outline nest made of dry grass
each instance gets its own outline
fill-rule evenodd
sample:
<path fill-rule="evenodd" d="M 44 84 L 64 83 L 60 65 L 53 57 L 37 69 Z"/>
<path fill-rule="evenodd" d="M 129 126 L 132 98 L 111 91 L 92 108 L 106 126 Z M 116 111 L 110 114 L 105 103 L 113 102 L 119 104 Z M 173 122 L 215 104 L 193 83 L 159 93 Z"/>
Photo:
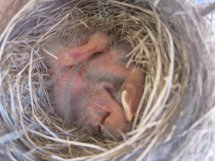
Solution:
<path fill-rule="evenodd" d="M 29 160 L 84 160 L 88 159 L 97 160 L 144 160 L 148 158 L 155 160 L 184 160 L 184 148 L 189 145 L 186 141 L 190 139 L 198 124 L 198 120 L 210 110 L 214 96 L 211 90 L 211 81 L 204 58 L 209 51 L 205 41 L 207 37 L 202 19 L 190 3 L 183 4 L 178 1 L 165 0 L 157 1 L 149 1 L 145 0 L 139 1 L 94 0 L 90 1 L 84 0 L 52 1 L 31 1 L 15 16 L 1 36 L 0 61 L 0 115 L 5 126 L 8 130 L 8 134 L 0 138 L 0 152 L 6 159 Z M 129 63 L 135 63 L 144 70 L 145 74 L 144 92 L 132 127 L 132 131 L 123 136 L 123 140 L 118 142 L 104 138 L 97 138 L 80 131 L 75 127 L 67 127 L 60 118 L 55 115 L 50 91 L 48 70 L 44 54 L 52 55 L 46 45 L 54 39 L 64 39 L 64 46 L 73 43 L 81 31 L 92 33 L 98 30 L 108 32 L 117 40 L 114 45 L 123 43 L 128 45 L 131 49 L 128 55 L 130 59 Z M 201 151 L 197 149 L 192 152 L 194 156 Z M 212 153 L 208 146 L 207 154 Z M 205 158 L 207 153 L 203 149 Z M 200 136 L 199 141 L 204 142 Z"/>

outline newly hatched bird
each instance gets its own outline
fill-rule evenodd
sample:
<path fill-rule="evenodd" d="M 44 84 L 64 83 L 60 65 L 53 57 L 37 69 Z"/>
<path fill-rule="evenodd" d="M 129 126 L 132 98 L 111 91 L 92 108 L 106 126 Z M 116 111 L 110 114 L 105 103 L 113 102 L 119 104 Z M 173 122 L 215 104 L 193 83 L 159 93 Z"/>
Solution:
<path fill-rule="evenodd" d="M 66 49 L 57 54 L 58 58 L 51 66 L 53 73 L 53 77 L 54 83 L 53 83 L 56 106 L 56 110 L 66 122 L 70 122 L 84 128 L 93 133 L 102 133 L 107 136 L 119 138 L 122 132 L 127 132 L 130 128 L 130 124 L 135 114 L 143 89 L 143 72 L 135 66 L 133 66 L 126 68 L 125 63 L 122 63 L 121 59 L 125 58 L 126 52 L 121 49 L 107 49 L 110 42 L 110 38 L 105 33 L 97 32 L 90 36 L 86 44 L 76 47 Z"/>

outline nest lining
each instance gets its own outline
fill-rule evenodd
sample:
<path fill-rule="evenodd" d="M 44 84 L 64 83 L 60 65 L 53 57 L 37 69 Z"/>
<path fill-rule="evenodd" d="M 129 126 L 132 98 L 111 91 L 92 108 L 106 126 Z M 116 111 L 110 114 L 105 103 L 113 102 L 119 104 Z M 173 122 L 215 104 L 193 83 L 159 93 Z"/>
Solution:
<path fill-rule="evenodd" d="M 204 25 L 200 23 L 201 19 L 195 11 L 191 9 L 189 4 L 184 5 L 177 1 L 173 2 L 167 0 L 161 1 L 157 5 L 146 1 L 98 1 L 72 0 L 63 2 L 54 1 L 38 3 L 32 2 L 35 6 L 31 10 L 26 9 L 13 19 L 1 41 L 1 53 L 0 57 L 1 75 L 1 113 L 2 119 L 9 132 L 11 141 L 6 140 L 4 146 L 7 150 L 6 156 L 10 159 L 14 157 L 19 160 L 61 160 L 65 159 L 76 160 L 92 159 L 96 160 L 107 159 L 135 159 L 142 160 L 149 155 L 155 160 L 161 149 L 165 148 L 159 159 L 166 156 L 170 161 L 172 154 L 177 153 L 176 148 L 171 148 L 178 145 L 178 151 L 184 147 L 183 143 L 179 144 L 187 136 L 181 134 L 209 110 L 200 108 L 206 102 L 200 96 L 208 96 L 208 87 L 201 82 L 210 81 L 203 61 L 201 61 L 201 54 L 205 52 L 204 35 Z M 132 127 L 132 131 L 124 135 L 123 140 L 119 142 L 103 138 L 93 137 L 81 131 L 76 127 L 67 126 L 54 112 L 48 69 L 45 58 L 59 48 L 55 45 L 61 42 L 60 47 L 79 44 L 84 38 L 80 37 L 81 32 L 92 33 L 96 31 L 104 31 L 110 34 L 115 41 L 113 46 L 125 44 L 129 47 L 128 55 L 130 59 L 129 63 L 135 63 L 144 70 L 145 74 L 144 92 Z"/>

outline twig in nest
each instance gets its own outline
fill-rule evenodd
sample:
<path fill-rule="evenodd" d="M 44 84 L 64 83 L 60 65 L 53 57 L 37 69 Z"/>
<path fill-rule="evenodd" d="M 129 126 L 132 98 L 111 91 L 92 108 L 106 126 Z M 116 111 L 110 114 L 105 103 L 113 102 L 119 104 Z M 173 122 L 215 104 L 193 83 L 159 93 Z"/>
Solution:
<path fill-rule="evenodd" d="M 213 12 L 214 10 L 215 12 L 215 2 L 213 3 L 208 5 L 204 8 L 199 11 L 199 12 L 201 16 L 205 16 Z"/>

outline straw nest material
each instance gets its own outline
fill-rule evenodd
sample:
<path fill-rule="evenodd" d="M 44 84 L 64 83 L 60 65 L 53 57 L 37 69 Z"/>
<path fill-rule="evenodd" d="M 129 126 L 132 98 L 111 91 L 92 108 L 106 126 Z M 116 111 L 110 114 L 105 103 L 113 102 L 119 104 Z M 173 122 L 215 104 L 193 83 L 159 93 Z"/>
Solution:
<path fill-rule="evenodd" d="M 190 3 L 170 0 L 153 1 L 143 0 L 125 0 L 121 1 L 111 0 L 64 0 L 60 1 L 52 0 L 48 1 L 31 1 L 15 16 L 1 35 L 0 62 L 0 113 L 3 124 L 9 132 L 0 138 L 0 154 L 7 160 L 85 160 L 89 159 L 96 160 L 151 160 L 155 161 L 168 160 L 203 160 L 213 157 L 214 136 L 214 129 L 206 129 L 203 127 L 213 127 L 214 123 L 213 117 L 214 93 L 206 57 L 211 50 L 206 43 L 207 38 L 206 27 L 202 18 Z M 47 46 L 52 40 L 63 39 L 64 46 L 75 41 L 81 31 L 92 33 L 98 30 L 112 34 L 116 44 L 125 43 L 131 49 L 128 53 L 129 63 L 136 62 L 145 72 L 144 92 L 137 113 L 133 122 L 132 130 L 123 136 L 123 140 L 115 141 L 105 138 L 91 136 L 75 127 L 64 125 L 63 121 L 55 114 L 54 110 L 48 71 L 45 57 L 52 54 Z"/>

